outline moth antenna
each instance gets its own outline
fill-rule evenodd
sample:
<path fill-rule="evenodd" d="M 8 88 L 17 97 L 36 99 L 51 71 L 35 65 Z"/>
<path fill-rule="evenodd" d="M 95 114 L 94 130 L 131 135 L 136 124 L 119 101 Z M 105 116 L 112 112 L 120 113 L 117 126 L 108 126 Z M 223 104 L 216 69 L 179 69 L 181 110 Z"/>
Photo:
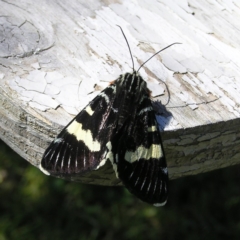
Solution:
<path fill-rule="evenodd" d="M 143 63 L 141 64 L 137 71 L 138 73 L 140 69 L 150 60 L 155 56 L 166 49 L 172 46 L 173 45 L 178 44 L 182 44 L 177 42 L 175 43 L 173 43 L 164 48 L 160 50 L 154 54 L 148 59 Z"/>
<path fill-rule="evenodd" d="M 130 54 L 132 62 L 132 64 L 133 72 L 135 70 L 134 67 L 134 62 L 131 50 L 129 44 L 125 35 L 122 29 L 119 25 L 117 25 L 120 29 L 124 37 L 128 47 Z"/>
<path fill-rule="evenodd" d="M 168 97 L 167 101 L 164 105 L 162 102 L 162 105 L 166 106 L 166 104 L 167 106 L 170 101 L 170 93 L 169 89 L 167 85 L 163 80 L 159 79 L 158 80 L 160 81 L 164 84 L 168 95 Z"/>

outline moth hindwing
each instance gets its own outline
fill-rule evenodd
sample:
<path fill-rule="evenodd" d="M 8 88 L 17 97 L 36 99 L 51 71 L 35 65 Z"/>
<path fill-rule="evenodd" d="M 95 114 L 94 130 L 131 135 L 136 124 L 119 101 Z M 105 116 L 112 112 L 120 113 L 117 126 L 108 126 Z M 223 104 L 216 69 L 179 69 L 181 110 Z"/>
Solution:
<path fill-rule="evenodd" d="M 74 181 L 74 178 L 85 173 L 99 168 L 104 165 L 106 161 L 110 160 L 117 177 L 120 179 L 127 189 L 141 200 L 156 206 L 160 206 L 166 203 L 168 191 L 168 175 L 164 153 L 160 134 L 146 83 L 135 70 L 133 73 L 127 73 L 121 76 L 92 100 L 60 133 L 45 151 L 41 163 L 40 169 L 47 174 L 59 177 L 71 177 Z"/>

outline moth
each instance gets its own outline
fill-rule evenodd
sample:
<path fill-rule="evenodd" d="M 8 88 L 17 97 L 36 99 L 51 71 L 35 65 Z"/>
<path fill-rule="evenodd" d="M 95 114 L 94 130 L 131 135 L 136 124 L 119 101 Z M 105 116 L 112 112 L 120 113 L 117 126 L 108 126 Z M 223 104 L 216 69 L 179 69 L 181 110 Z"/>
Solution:
<path fill-rule="evenodd" d="M 142 66 L 154 56 L 168 47 L 166 47 L 158 52 L 141 65 L 137 72 L 134 69 L 134 64 L 131 51 L 125 35 L 120 27 L 129 49 L 133 64 L 133 72 L 123 74 L 100 93 L 65 127 L 45 151 L 39 168 L 46 174 L 62 178 L 71 177 L 74 181 L 74 178 L 87 172 L 96 170 L 103 166 L 107 160 L 111 162 L 116 175 L 130 192 L 143 201 L 156 206 L 161 206 L 166 203 L 168 194 L 168 172 L 161 138 L 151 100 L 150 92 L 145 81 L 138 72 Z"/>

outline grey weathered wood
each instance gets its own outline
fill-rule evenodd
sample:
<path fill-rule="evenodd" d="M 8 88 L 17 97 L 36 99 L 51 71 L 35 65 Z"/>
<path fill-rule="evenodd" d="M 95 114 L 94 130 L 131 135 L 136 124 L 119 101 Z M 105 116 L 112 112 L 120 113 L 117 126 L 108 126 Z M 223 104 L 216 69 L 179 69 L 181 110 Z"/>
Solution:
<path fill-rule="evenodd" d="M 240 163 L 240 119 L 240 89 L 240 35 L 239 31 L 240 5 L 238 0 L 228 1 L 191 0 L 187 1 L 150 0 L 95 1 L 75 0 L 43 1 L 39 4 L 32 0 L 12 1 L 1 1 L 0 6 L 0 138 L 33 165 L 38 166 L 45 148 L 67 122 L 75 115 L 112 80 L 116 79 L 119 74 L 131 70 L 131 62 L 126 44 L 116 23 L 123 28 L 133 52 L 136 68 L 156 51 L 174 42 L 181 42 L 183 45 L 176 45 L 158 55 L 142 68 L 140 72 L 147 81 L 155 100 L 159 100 L 164 104 L 168 99 L 168 94 L 162 81 L 166 83 L 170 91 L 170 101 L 163 114 L 156 116 L 163 131 L 162 135 L 171 179 L 208 171 Z M 112 174 L 111 166 L 107 165 L 104 173 L 93 172 L 81 179 L 85 182 L 113 185 L 119 184 Z M 157 105 L 156 110 L 162 112 Z"/>

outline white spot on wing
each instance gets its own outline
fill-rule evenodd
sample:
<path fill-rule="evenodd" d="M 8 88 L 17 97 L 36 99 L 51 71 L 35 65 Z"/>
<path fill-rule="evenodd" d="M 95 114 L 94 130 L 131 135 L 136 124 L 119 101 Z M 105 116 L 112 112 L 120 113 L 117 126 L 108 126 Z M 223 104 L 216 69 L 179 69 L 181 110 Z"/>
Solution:
<path fill-rule="evenodd" d="M 118 111 L 119 110 L 112 107 L 110 108 L 114 111 L 113 112 L 117 113 Z"/>
<path fill-rule="evenodd" d="M 162 203 L 158 203 L 152 204 L 156 207 L 164 206 L 165 205 L 167 201 L 166 201 Z"/>
<path fill-rule="evenodd" d="M 51 174 L 41 166 L 41 165 L 40 163 L 39 168 L 44 174 L 49 175 Z"/>
<path fill-rule="evenodd" d="M 117 178 L 119 178 L 118 175 L 116 162 L 115 164 L 114 159 L 112 151 L 112 145 L 110 141 L 106 144 L 106 145 L 108 149 L 108 153 L 106 155 L 106 159 L 105 157 L 106 161 L 108 158 L 111 162 Z"/>
<path fill-rule="evenodd" d="M 47 157 L 49 154 L 51 150 L 50 148 L 47 153 L 46 151 L 45 153 L 45 157 Z"/>
<path fill-rule="evenodd" d="M 64 157 L 62 159 L 61 166 L 61 170 L 63 167 Z M 65 151 L 64 153 L 63 157 L 65 154 Z"/>
<path fill-rule="evenodd" d="M 139 177 L 138 177 L 135 182 L 134 186 L 136 186 L 139 180 Z"/>
<path fill-rule="evenodd" d="M 133 170 L 128 179 L 129 181 L 132 177 L 134 173 L 134 172 Z"/>
<path fill-rule="evenodd" d="M 102 160 L 99 164 L 94 170 L 96 170 L 103 166 L 103 164 L 104 166 L 107 160 L 107 158 L 106 158 Z"/>
<path fill-rule="evenodd" d="M 145 184 L 146 180 L 146 178 L 145 178 L 142 184 L 141 189 L 142 190 Z"/>
<path fill-rule="evenodd" d="M 92 109 L 90 105 L 86 107 L 85 110 L 90 116 L 92 116 L 94 112 Z"/>
<path fill-rule="evenodd" d="M 152 107 L 147 107 L 143 109 L 137 114 L 140 115 L 145 112 L 150 111 L 154 110 L 153 109 Z"/>
<path fill-rule="evenodd" d="M 114 85 L 112 85 L 113 93 L 116 93 L 116 86 Z"/>
<path fill-rule="evenodd" d="M 63 138 L 56 138 L 54 141 L 54 143 L 59 143 L 63 141 Z"/>
<path fill-rule="evenodd" d="M 59 152 L 56 158 L 55 165 L 56 166 L 59 159 L 60 153 L 61 152 Z"/>
<path fill-rule="evenodd" d="M 152 181 L 150 181 L 148 186 L 147 193 L 148 193 L 152 184 Z"/>
<path fill-rule="evenodd" d="M 166 166 L 165 168 L 162 168 L 163 173 L 167 175 L 168 174 L 168 170 Z"/>
<path fill-rule="evenodd" d="M 157 131 L 157 127 L 155 126 L 150 126 L 152 127 L 148 127 L 148 132 L 153 132 Z"/>
<path fill-rule="evenodd" d="M 78 141 L 83 141 L 86 146 L 87 146 L 89 150 L 95 152 L 100 151 L 100 147 L 101 147 L 100 143 L 96 140 L 93 140 L 93 138 L 92 134 L 90 130 L 86 130 L 82 129 L 82 124 L 77 122 L 75 119 L 69 126 L 68 126 L 66 130 L 68 131 L 68 133 L 72 134 L 76 137 Z"/>
<path fill-rule="evenodd" d="M 68 169 L 70 166 L 71 161 L 71 157 L 70 155 L 68 162 Z"/>
<path fill-rule="evenodd" d="M 75 165 L 77 169 L 78 161 L 77 163 L 78 150 L 78 146 L 76 152 L 77 152 L 76 156 Z"/>
<path fill-rule="evenodd" d="M 86 158 L 84 153 L 83 166 L 85 169 L 86 162 Z"/>
<path fill-rule="evenodd" d="M 103 92 L 102 92 L 98 95 L 101 96 L 105 99 L 105 100 L 107 104 L 110 102 L 109 97 Z"/>
<path fill-rule="evenodd" d="M 112 145 L 110 141 L 106 144 L 106 145 L 108 149 L 108 152 L 106 156 L 106 159 L 109 159 L 113 164 L 114 160 L 112 150 Z"/>

